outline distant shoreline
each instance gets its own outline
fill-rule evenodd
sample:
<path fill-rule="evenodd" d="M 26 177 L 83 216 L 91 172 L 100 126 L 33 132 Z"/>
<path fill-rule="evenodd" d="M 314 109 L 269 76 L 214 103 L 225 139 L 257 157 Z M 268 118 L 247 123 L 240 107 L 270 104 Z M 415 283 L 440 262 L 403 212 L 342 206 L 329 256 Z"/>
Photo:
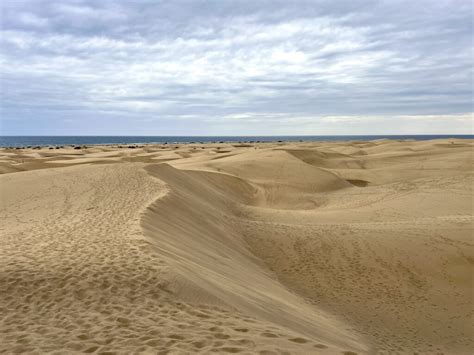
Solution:
<path fill-rule="evenodd" d="M 132 145 L 171 144 L 203 144 L 218 143 L 222 144 L 227 143 L 264 143 L 287 142 L 340 141 L 364 141 L 384 139 L 403 140 L 414 140 L 451 139 L 474 139 L 474 135 L 327 135 L 325 136 L 0 136 L 0 148 L 34 147 L 63 146 L 93 146 L 102 145 L 106 146 L 115 145 Z"/>

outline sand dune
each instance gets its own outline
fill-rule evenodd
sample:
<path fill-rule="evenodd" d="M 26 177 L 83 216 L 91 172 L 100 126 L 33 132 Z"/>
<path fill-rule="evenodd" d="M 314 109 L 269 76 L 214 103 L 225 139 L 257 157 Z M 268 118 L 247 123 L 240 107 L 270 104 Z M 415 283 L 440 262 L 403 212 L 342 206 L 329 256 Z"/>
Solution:
<path fill-rule="evenodd" d="M 217 190 L 213 185 L 218 181 L 207 178 L 209 173 L 184 172 L 165 165 L 149 168 L 152 175 L 167 183 L 171 192 L 151 206 L 143 221 L 145 233 L 179 274 L 186 285 L 193 285 L 194 292 L 189 292 L 189 286 L 183 290 L 180 281 L 176 295 L 190 301 L 212 303 L 222 306 L 227 305 L 270 323 L 294 330 L 305 336 L 296 338 L 300 344 L 309 343 L 305 351 L 310 351 L 312 346 L 323 342 L 324 346 L 363 349 L 355 340 L 355 336 L 346 331 L 343 326 L 320 311 L 316 312 L 300 298 L 289 292 L 269 274 L 260 261 L 249 252 L 239 233 L 239 220 L 235 219 L 233 211 L 238 206 L 232 206 L 231 201 L 221 189 Z M 240 179 L 225 177 L 219 181 L 220 188 L 227 186 L 233 196 L 242 190 L 250 199 L 251 187 L 244 185 Z M 292 335 L 268 330 L 262 336 L 281 340 L 292 341 Z"/>
<path fill-rule="evenodd" d="M 474 246 L 473 238 L 473 141 L 452 139 L 427 141 L 328 142 L 225 144 L 151 145 L 136 147 L 96 146 L 85 149 L 0 150 L 0 204 L 2 220 L 0 230 L 0 353 L 151 353 L 350 354 L 379 353 L 469 354 L 472 348 Z"/>
<path fill-rule="evenodd" d="M 306 164 L 284 151 L 274 150 L 264 150 L 245 153 L 207 162 L 191 162 L 178 161 L 174 165 L 180 168 L 198 170 L 203 169 L 216 172 L 223 172 L 243 179 L 250 182 L 261 191 L 260 205 L 269 207 L 285 209 L 310 209 L 315 207 L 314 193 L 326 192 L 345 188 L 352 185 L 333 173 L 317 167 Z"/>

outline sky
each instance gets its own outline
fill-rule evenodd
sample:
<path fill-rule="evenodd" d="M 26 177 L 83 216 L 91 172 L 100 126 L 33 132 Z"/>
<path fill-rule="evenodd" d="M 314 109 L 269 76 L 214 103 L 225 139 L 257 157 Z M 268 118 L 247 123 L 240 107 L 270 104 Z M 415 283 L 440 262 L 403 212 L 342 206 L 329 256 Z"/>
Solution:
<path fill-rule="evenodd" d="M 473 0 L 362 1 L 198 0 L 179 1 L 139 0 L 2 0 L 0 20 L 0 135 L 268 135 L 473 134 Z"/>

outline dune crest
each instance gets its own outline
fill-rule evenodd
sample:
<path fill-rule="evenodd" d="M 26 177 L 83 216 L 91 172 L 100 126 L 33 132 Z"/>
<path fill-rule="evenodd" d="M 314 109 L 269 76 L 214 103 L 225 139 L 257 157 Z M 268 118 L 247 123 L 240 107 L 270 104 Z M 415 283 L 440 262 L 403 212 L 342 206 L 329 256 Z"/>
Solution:
<path fill-rule="evenodd" d="M 170 190 L 168 194 L 160 198 L 150 206 L 142 221 L 145 232 L 160 253 L 177 271 L 186 285 L 194 285 L 188 290 L 178 282 L 176 295 L 184 300 L 211 303 L 223 306 L 229 306 L 245 313 L 300 334 L 302 344 L 312 343 L 316 340 L 330 349 L 353 350 L 364 350 L 361 340 L 355 335 L 345 330 L 345 326 L 328 315 L 306 303 L 303 299 L 291 293 L 281 285 L 255 256 L 250 253 L 239 231 L 238 206 L 223 190 L 229 191 L 231 196 L 237 191 L 248 190 L 252 187 L 243 185 L 240 179 L 214 173 L 178 170 L 165 164 L 150 166 L 147 170 L 154 176 L 165 182 Z M 274 333 L 272 337 L 279 338 L 284 335 Z"/>

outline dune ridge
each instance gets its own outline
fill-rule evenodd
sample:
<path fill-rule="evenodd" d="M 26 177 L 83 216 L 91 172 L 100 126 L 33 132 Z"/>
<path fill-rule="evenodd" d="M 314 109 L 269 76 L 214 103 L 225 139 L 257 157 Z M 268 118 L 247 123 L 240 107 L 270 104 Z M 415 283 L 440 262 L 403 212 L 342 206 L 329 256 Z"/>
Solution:
<path fill-rule="evenodd" d="M 320 342 L 312 345 L 323 346 L 334 352 L 334 347 L 347 350 L 364 350 L 364 346 L 355 334 L 346 331 L 343 325 L 320 310 L 315 310 L 304 301 L 284 288 L 262 267 L 262 263 L 249 252 L 239 234 L 239 220 L 235 218 L 235 211 L 238 206 L 225 194 L 214 187 L 217 182 L 220 187 L 226 186 L 234 194 L 243 190 L 250 191 L 252 186 L 242 186 L 242 181 L 226 177 L 218 181 L 220 173 L 210 179 L 208 175 L 217 173 L 182 171 L 162 163 L 146 169 L 154 176 L 167 183 L 170 189 L 168 195 L 160 198 L 149 208 L 142 221 L 146 235 L 150 237 L 154 245 L 185 281 L 187 285 L 193 284 L 198 290 L 189 291 L 183 288 L 176 295 L 192 301 L 196 296 L 199 301 L 210 298 L 207 302 L 229 306 L 282 327 L 286 327 L 310 338 L 294 337 L 288 339 L 302 344 Z M 285 336 L 268 330 L 266 337 L 279 338 Z M 206 290 L 201 289 L 204 283 Z"/>

